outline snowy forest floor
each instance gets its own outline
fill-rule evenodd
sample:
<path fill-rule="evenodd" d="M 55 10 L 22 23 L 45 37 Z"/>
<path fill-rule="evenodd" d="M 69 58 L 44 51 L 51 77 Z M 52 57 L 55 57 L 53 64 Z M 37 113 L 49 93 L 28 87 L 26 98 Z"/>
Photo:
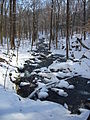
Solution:
<path fill-rule="evenodd" d="M 26 40 L 24 44 L 24 46 L 22 42 L 19 50 L 18 63 L 16 62 L 17 56 L 17 51 L 11 51 L 11 49 L 8 56 L 6 53 L 6 49 L 0 46 L 1 59 L 0 66 L 0 85 L 1 83 L 0 90 L 1 94 L 0 95 L 0 119 L 3 120 L 12 120 L 12 116 L 14 120 L 37 120 L 35 119 L 42 120 L 87 120 L 88 117 L 90 113 L 90 50 L 88 50 L 84 48 L 80 51 L 75 48 L 76 45 L 81 46 L 76 41 L 76 34 L 71 41 L 72 46 L 70 50 L 69 55 L 70 60 L 66 61 L 65 54 L 65 39 L 61 39 L 58 44 L 59 45 L 57 51 L 54 46 L 52 42 L 52 47 L 51 51 L 48 51 L 48 43 L 47 39 L 43 36 L 40 36 L 39 40 L 36 44 L 37 47 L 34 46 L 32 51 L 30 51 L 30 45 L 31 45 L 30 41 Z M 83 41 L 86 46 L 90 47 L 90 36 L 88 36 L 86 41 Z M 18 96 L 15 92 L 15 87 L 17 84 L 20 88 L 16 92 L 21 96 Z M 12 73 L 12 79 L 15 84 L 14 84 L 10 81 L 9 74 Z M 34 92 L 32 91 L 36 91 L 35 94 L 34 93 L 32 97 L 29 95 Z M 6 89 L 3 89 L 4 83 L 4 81 L 6 81 L 5 85 Z M 31 98 L 35 100 L 27 99 Z M 75 114 L 70 114 L 70 113 L 74 113 Z M 61 49 L 62 47 L 63 45 L 63 49 Z M 57 102 L 55 103 L 51 103 L 53 102 Z M 21 98 L 24 97 L 26 98 Z M 55 104 L 58 103 L 60 104 Z"/>

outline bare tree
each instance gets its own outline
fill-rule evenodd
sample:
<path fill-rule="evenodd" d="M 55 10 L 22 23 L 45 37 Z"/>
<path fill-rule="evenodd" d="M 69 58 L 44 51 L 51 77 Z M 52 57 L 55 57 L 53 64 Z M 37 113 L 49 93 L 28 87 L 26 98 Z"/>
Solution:
<path fill-rule="evenodd" d="M 3 12 L 4 0 L 1 0 L 1 26 L 0 30 L 1 38 L 1 46 L 3 43 Z"/>
<path fill-rule="evenodd" d="M 38 22 L 37 24 L 38 20 L 37 19 L 39 18 L 36 18 L 36 8 L 37 4 L 36 0 L 33 0 L 32 6 L 33 8 L 33 17 L 32 30 L 32 39 L 31 50 L 33 45 L 33 44 L 37 38 L 38 30 Z"/>
<path fill-rule="evenodd" d="M 59 25 L 59 19 L 60 7 L 61 1 L 59 4 L 59 0 L 57 0 L 57 4 L 58 8 L 57 7 L 58 10 L 56 16 L 56 50 L 58 46 L 58 37 Z"/>
<path fill-rule="evenodd" d="M 14 48 L 15 50 L 15 43 L 16 31 L 16 0 L 13 0 L 13 32 L 11 44 L 11 48 Z"/>
<path fill-rule="evenodd" d="M 85 29 L 86 19 L 86 0 L 83 0 L 83 6 L 84 8 L 83 13 L 83 17 L 84 21 L 83 19 L 84 32 L 84 41 L 86 38 L 86 33 Z"/>
<path fill-rule="evenodd" d="M 66 59 L 69 59 L 69 0 L 67 0 L 67 13 L 66 26 L 67 31 L 66 38 Z"/>
<path fill-rule="evenodd" d="M 52 0 L 51 7 L 51 13 L 50 26 L 50 34 L 49 47 L 49 51 L 51 49 L 51 45 L 52 37 L 52 27 L 53 15 L 53 7 L 54 1 Z"/>

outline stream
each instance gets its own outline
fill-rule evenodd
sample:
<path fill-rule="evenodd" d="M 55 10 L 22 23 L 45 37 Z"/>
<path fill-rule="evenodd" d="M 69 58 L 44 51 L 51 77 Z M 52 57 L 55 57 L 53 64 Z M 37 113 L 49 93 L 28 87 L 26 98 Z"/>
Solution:
<path fill-rule="evenodd" d="M 16 92 L 23 97 L 28 97 L 35 89 L 37 87 L 36 80 L 41 80 L 41 82 L 46 84 L 43 76 L 40 76 L 38 75 L 40 68 L 44 67 L 48 68 L 49 64 L 50 65 L 56 60 L 60 62 L 64 62 L 66 61 L 65 56 L 56 54 L 54 55 L 53 56 L 49 50 L 48 52 L 48 44 L 46 43 L 45 42 L 43 37 L 42 40 L 41 38 L 37 44 L 37 50 L 35 51 L 34 49 L 31 54 L 35 57 L 33 58 L 28 59 L 30 60 L 25 61 L 24 68 L 22 69 L 18 69 L 19 72 L 24 74 L 27 70 L 30 75 L 35 69 L 37 74 L 33 74 L 29 76 L 28 76 L 25 74 L 23 75 L 25 76 L 20 78 L 20 82 L 24 82 L 28 81 L 32 83 L 31 88 L 30 85 L 20 86 L 19 87 L 21 88 Z M 64 106 L 65 104 L 69 107 L 67 109 L 71 111 L 72 114 L 80 114 L 79 108 L 85 108 L 90 110 L 90 79 L 87 79 L 80 76 L 77 76 L 67 80 L 70 84 L 74 85 L 74 89 L 61 88 L 66 92 L 67 92 L 68 96 L 66 97 L 58 95 L 57 93 L 53 91 L 49 88 L 48 94 L 50 95 L 46 98 L 44 99 L 40 99 L 43 101 L 45 100 L 55 102 Z M 36 97 L 32 99 L 39 99 L 36 95 Z M 37 61 L 36 56 L 40 62 Z M 53 70 L 50 71 L 53 72 Z M 61 80 L 61 78 L 58 79 Z M 20 83 L 18 84 L 20 85 Z M 47 74 L 47 71 L 46 72 Z"/>

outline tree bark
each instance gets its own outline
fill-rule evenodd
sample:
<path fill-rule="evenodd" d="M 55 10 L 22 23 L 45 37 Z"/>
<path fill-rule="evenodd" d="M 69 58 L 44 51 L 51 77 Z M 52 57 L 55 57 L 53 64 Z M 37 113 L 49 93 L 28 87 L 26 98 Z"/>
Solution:
<path fill-rule="evenodd" d="M 49 51 L 51 49 L 51 45 L 52 37 L 52 27 L 53 15 L 53 0 L 52 1 L 51 10 L 51 14 L 50 27 L 50 34 L 49 47 Z"/>
<path fill-rule="evenodd" d="M 69 57 L 69 0 L 67 0 L 67 13 L 66 26 L 67 31 L 66 38 L 66 58 L 68 61 Z"/>
<path fill-rule="evenodd" d="M 83 1 L 84 7 L 84 15 L 83 13 L 84 17 L 84 25 L 83 23 L 84 27 L 84 41 L 86 38 L 86 33 L 85 29 L 86 19 L 86 0 Z"/>
<path fill-rule="evenodd" d="M 1 29 L 0 27 L 1 31 L 0 30 L 1 33 L 1 46 L 3 43 L 3 8 L 4 0 L 2 0 L 1 3 Z"/>
<path fill-rule="evenodd" d="M 13 29 L 12 42 L 12 48 L 16 49 L 15 48 L 15 43 L 16 31 L 16 0 L 13 0 Z"/>
<path fill-rule="evenodd" d="M 36 14 L 35 12 L 36 8 L 36 1 L 34 0 L 33 3 L 33 21 L 32 25 L 33 23 L 32 34 L 32 39 L 31 50 L 33 45 L 33 44 L 37 38 L 37 27 Z"/>
<path fill-rule="evenodd" d="M 11 49 L 12 47 L 12 0 L 10 0 L 10 8 L 9 12 L 10 20 L 9 18 L 10 24 L 10 37 Z"/>
<path fill-rule="evenodd" d="M 59 15 L 60 9 L 60 5 L 58 1 L 59 0 L 57 0 L 58 8 L 58 13 L 56 15 L 56 50 L 58 47 L 58 35 L 59 23 Z"/>
<path fill-rule="evenodd" d="M 16 24 L 16 0 L 10 0 L 10 37 L 11 49 L 15 49 L 15 38 Z"/>

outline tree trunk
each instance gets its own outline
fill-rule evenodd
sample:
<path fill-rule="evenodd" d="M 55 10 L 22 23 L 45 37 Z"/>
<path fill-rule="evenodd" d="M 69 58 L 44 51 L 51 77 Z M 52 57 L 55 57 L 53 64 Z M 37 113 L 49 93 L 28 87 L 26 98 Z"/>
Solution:
<path fill-rule="evenodd" d="M 4 29 L 5 33 L 5 40 L 7 36 L 7 13 L 6 4 L 6 0 L 5 2 L 5 23 L 4 21 L 5 27 L 5 31 Z"/>
<path fill-rule="evenodd" d="M 15 49 L 15 39 L 16 25 L 16 0 L 10 0 L 10 37 L 11 49 Z"/>
<path fill-rule="evenodd" d="M 67 33 L 66 36 L 66 58 L 68 61 L 69 57 L 69 0 L 67 0 L 67 13 L 66 26 Z"/>
<path fill-rule="evenodd" d="M 9 12 L 10 20 L 9 19 L 10 23 L 10 37 L 11 49 L 12 47 L 12 0 L 10 0 L 10 8 Z"/>
<path fill-rule="evenodd" d="M 2 0 L 1 3 L 1 29 L 0 27 L 1 31 L 0 30 L 1 33 L 1 46 L 3 43 L 3 8 L 4 0 Z"/>
<path fill-rule="evenodd" d="M 51 14 L 50 27 L 50 34 L 49 47 L 49 51 L 51 49 L 51 45 L 52 37 L 52 27 L 53 15 L 53 0 L 52 1 L 51 10 Z"/>
<path fill-rule="evenodd" d="M 37 36 L 36 35 L 36 16 L 35 12 L 36 6 L 35 0 L 33 2 L 33 22 L 32 35 L 32 39 L 31 50 L 33 45 L 33 44 L 35 41 Z"/>
<path fill-rule="evenodd" d="M 86 38 L 86 33 L 85 29 L 86 19 L 86 0 L 83 1 L 84 7 L 84 15 L 83 13 L 84 17 L 84 41 Z"/>
<path fill-rule="evenodd" d="M 59 25 L 59 18 L 60 6 L 58 0 L 57 0 L 58 8 L 58 13 L 56 15 L 56 50 L 58 47 L 58 31 L 59 27 L 58 29 Z"/>
<path fill-rule="evenodd" d="M 15 48 L 15 43 L 16 31 L 16 0 L 13 0 L 13 29 L 12 42 L 12 48 L 16 49 Z"/>

